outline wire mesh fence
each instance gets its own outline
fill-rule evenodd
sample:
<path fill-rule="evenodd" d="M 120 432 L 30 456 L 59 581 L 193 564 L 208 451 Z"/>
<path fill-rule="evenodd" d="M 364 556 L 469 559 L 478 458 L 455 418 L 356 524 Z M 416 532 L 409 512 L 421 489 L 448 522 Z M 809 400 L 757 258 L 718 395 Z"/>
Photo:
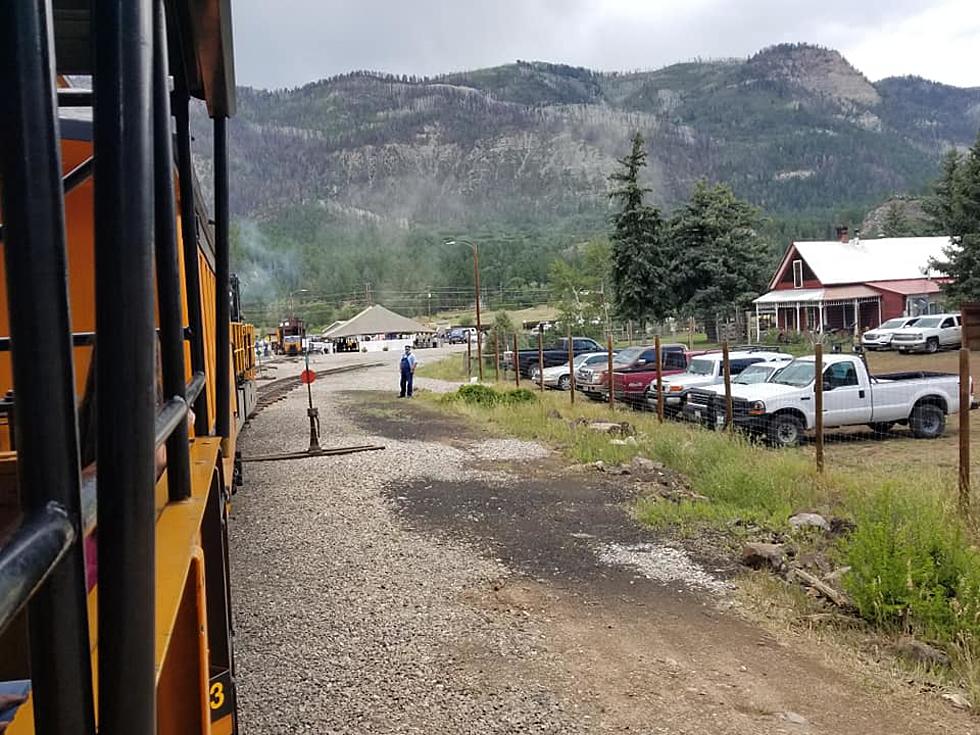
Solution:
<path fill-rule="evenodd" d="M 867 470 L 884 473 L 932 472 L 940 482 L 959 486 L 963 503 L 976 480 L 969 458 L 979 452 L 980 413 L 973 411 L 975 358 L 951 341 L 950 345 L 868 350 L 837 341 L 825 346 L 819 341 L 790 350 L 784 346 L 723 344 L 715 349 L 690 350 L 689 345 L 655 338 L 650 342 L 616 347 L 611 335 L 601 343 L 585 344 L 567 334 L 559 345 L 546 345 L 544 336 L 505 336 L 483 345 L 484 376 L 535 390 L 565 392 L 570 402 L 606 404 L 614 410 L 652 411 L 663 421 L 676 421 L 714 431 L 729 431 L 734 435 L 811 457 L 816 469 Z M 467 374 L 476 377 L 478 370 L 475 345 L 469 347 L 466 358 Z"/>

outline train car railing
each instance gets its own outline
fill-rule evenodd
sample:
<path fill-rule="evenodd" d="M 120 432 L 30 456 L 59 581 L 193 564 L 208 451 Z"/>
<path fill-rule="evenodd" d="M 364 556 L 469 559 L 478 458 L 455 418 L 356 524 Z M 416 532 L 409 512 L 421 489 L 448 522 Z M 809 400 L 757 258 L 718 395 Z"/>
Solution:
<path fill-rule="evenodd" d="M 94 734 L 95 723 L 83 552 L 79 539 L 81 528 L 79 451 L 67 275 L 68 271 L 64 214 L 64 190 L 54 88 L 51 3 L 19 2 L 8 5 L 0 31 L 0 95 L 7 102 L 0 106 L 0 169 L 10 338 L 16 349 L 11 352 L 12 374 L 21 410 L 14 412 L 20 492 L 25 519 L 14 533 L 15 543 L 4 545 L 0 579 L 0 599 L 9 599 L 9 609 L 0 622 L 1 630 L 14 610 L 26 604 L 28 611 L 29 660 L 35 711 L 35 732 L 41 735 L 61 733 Z"/>

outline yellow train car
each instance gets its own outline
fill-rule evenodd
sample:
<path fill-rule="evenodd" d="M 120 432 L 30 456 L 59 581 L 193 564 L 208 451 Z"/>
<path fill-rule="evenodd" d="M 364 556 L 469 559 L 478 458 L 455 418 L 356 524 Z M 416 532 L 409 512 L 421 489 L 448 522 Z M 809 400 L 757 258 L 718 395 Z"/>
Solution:
<path fill-rule="evenodd" d="M 206 735 L 238 733 L 226 527 L 228 504 L 238 473 L 234 463 L 237 433 L 255 402 L 255 334 L 251 326 L 231 319 L 228 231 L 227 119 L 236 107 L 230 0 L 55 0 L 10 3 L 0 28 L 0 241 L 0 423 L 13 431 L 0 431 L 0 693 L 14 697 L 0 704 L 0 731 L 7 735 Z M 192 169 L 189 104 L 195 98 L 205 102 L 213 125 L 214 227 Z M 92 89 L 71 88 L 68 75 L 91 75 Z"/>

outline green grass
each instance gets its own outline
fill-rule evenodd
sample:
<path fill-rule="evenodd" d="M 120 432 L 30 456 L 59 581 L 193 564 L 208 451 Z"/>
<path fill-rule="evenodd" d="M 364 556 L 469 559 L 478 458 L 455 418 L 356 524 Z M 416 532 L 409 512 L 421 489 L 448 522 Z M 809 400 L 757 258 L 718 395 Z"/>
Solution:
<path fill-rule="evenodd" d="M 449 356 L 433 362 L 421 361 L 416 370 L 416 376 L 451 381 L 468 381 L 466 370 L 466 354 L 462 353 Z"/>
<path fill-rule="evenodd" d="M 567 393 L 545 392 L 526 402 L 466 401 L 450 397 L 430 398 L 444 409 L 467 416 L 507 435 L 536 440 L 557 448 L 572 462 L 624 463 L 641 454 L 685 475 L 694 491 L 709 500 L 676 503 L 652 496 L 639 499 L 633 511 L 640 521 L 654 527 L 669 528 L 685 535 L 709 530 L 729 535 L 734 543 L 742 538 L 746 528 L 759 527 L 757 534 L 790 533 L 788 518 L 799 511 L 814 511 L 851 520 L 857 529 L 831 543 L 827 553 L 852 570 L 842 580 L 861 617 L 886 634 L 910 633 L 943 646 L 954 658 L 954 674 L 967 682 L 980 681 L 980 621 L 980 559 L 971 525 L 960 516 L 955 505 L 955 478 L 936 471 L 905 469 L 887 474 L 847 471 L 817 472 L 810 457 L 802 451 L 776 451 L 735 436 L 670 422 L 660 425 L 652 414 L 616 411 L 578 397 L 573 407 Z M 576 418 L 628 421 L 637 429 L 636 445 L 610 444 L 610 437 L 574 422 Z"/>

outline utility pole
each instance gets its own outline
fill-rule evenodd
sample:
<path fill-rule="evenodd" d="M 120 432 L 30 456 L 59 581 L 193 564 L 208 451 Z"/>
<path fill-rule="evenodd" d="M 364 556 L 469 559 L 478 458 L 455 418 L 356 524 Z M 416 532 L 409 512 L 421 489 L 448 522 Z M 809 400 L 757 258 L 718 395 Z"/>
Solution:
<path fill-rule="evenodd" d="M 475 288 L 475 303 L 476 319 L 477 341 L 477 356 L 479 371 L 479 380 L 483 381 L 482 342 L 481 297 L 478 246 L 474 243 L 467 240 L 460 239 L 446 241 L 447 245 L 463 244 L 470 247 L 473 255 L 474 280 Z"/>

